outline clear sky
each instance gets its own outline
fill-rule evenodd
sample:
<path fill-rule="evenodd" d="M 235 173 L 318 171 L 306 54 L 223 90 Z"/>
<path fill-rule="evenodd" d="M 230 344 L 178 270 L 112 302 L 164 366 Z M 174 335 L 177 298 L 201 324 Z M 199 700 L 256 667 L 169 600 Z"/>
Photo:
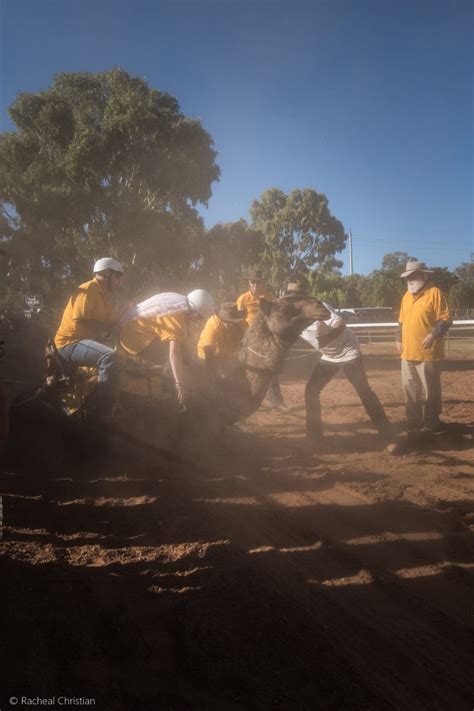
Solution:
<path fill-rule="evenodd" d="M 0 130 L 12 130 L 6 110 L 19 92 L 47 89 L 54 74 L 63 71 L 102 71 L 117 66 L 147 79 L 149 85 L 177 96 L 184 114 L 200 118 L 214 140 L 222 175 L 207 208 L 202 210 L 206 225 L 248 217 L 250 203 L 271 186 L 290 191 L 309 186 L 327 195 L 333 213 L 354 236 L 354 271 L 365 273 L 379 267 L 384 253 L 403 250 L 433 266 L 451 267 L 469 259 L 473 245 L 473 23 L 474 3 L 470 0 L 291 0 L 204 0 L 164 2 L 160 0 L 0 0 Z M 342 255 L 345 275 L 349 267 L 347 249 Z"/>

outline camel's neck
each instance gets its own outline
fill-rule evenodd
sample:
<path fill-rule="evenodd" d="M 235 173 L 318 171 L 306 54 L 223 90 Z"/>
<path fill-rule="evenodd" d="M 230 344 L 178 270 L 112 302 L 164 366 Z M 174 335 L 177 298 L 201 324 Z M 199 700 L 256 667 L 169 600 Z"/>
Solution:
<path fill-rule="evenodd" d="M 262 323 L 258 329 L 249 329 L 244 342 L 243 361 L 245 365 L 246 377 L 248 384 L 252 410 L 258 409 L 264 399 L 274 373 L 278 372 L 285 352 L 288 346 L 284 341 L 273 334 Z"/>
<path fill-rule="evenodd" d="M 257 372 L 267 373 L 271 374 L 279 369 L 283 357 L 289 345 L 268 330 L 261 329 L 258 331 L 249 330 L 243 344 L 244 352 L 244 361 L 249 370 Z"/>

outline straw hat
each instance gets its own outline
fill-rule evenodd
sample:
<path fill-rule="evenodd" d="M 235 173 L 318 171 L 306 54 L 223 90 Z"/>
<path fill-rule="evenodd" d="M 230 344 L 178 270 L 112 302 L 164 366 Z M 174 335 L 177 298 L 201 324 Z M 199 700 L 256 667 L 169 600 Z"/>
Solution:
<path fill-rule="evenodd" d="M 409 260 L 406 264 L 406 271 L 401 274 L 401 278 L 405 278 L 410 276 L 416 272 L 423 272 L 429 274 L 435 273 L 431 270 L 429 270 L 424 262 L 415 260 Z"/>

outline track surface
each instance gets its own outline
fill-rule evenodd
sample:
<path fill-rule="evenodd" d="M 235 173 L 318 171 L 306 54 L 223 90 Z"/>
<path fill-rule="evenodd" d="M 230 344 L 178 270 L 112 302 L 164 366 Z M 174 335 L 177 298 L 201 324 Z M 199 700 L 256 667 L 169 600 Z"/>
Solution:
<path fill-rule="evenodd" d="M 385 711 L 471 710 L 474 699 L 472 676 L 472 546 L 473 440 L 468 427 L 454 427 L 440 436 L 403 441 L 403 456 L 387 457 L 348 382 L 338 377 L 324 391 L 322 401 L 327 430 L 324 450 L 311 458 L 302 453 L 304 414 L 302 407 L 303 378 L 287 377 L 282 386 L 290 411 L 274 412 L 264 407 L 209 448 L 152 460 L 142 456 L 101 460 L 57 474 L 39 468 L 1 473 L 5 527 L 0 559 L 3 621 L 5 695 L 95 697 L 95 708 L 107 711 L 190 710 L 241 711 L 267 709 Z M 474 373 L 465 361 L 458 361 L 443 376 L 446 421 L 470 425 L 474 419 Z M 368 360 L 369 379 L 394 422 L 402 423 L 403 411 L 398 369 L 394 360 Z"/>

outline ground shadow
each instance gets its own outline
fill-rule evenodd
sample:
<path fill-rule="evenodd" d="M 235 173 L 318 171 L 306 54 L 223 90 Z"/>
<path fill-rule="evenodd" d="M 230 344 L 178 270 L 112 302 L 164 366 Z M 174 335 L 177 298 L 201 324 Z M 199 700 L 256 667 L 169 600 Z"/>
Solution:
<path fill-rule="evenodd" d="M 10 680 L 4 690 L 9 695 L 49 696 L 63 692 L 97 698 L 96 709 L 122 711 L 164 708 L 173 710 L 258 711 L 267 709 L 413 711 L 437 708 L 468 708 L 472 695 L 468 617 L 472 588 L 468 566 L 473 557 L 462 520 L 472 503 L 465 499 L 444 510 L 395 499 L 374 502 L 353 497 L 349 484 L 384 484 L 386 475 L 344 467 L 344 472 L 317 458 L 301 457 L 302 437 L 256 434 L 236 428 L 226 433 L 221 446 L 190 454 L 183 451 L 144 466 L 117 455 L 107 462 L 56 474 L 40 469 L 2 474 L 6 530 L 0 562 L 3 599 L 4 676 Z M 347 436 L 329 435 L 328 440 L 350 454 L 381 446 L 375 434 L 354 430 Z"/>

